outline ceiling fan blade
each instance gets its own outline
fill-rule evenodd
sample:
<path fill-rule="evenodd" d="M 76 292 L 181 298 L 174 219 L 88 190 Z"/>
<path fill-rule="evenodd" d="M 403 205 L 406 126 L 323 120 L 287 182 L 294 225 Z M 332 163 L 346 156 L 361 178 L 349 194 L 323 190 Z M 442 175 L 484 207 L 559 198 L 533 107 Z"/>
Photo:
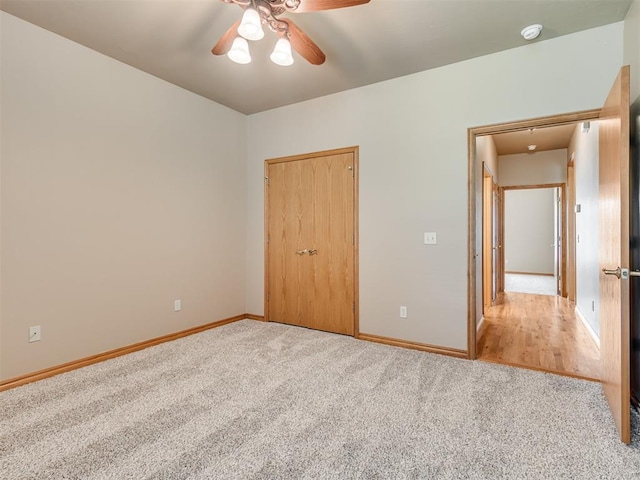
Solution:
<path fill-rule="evenodd" d="M 297 9 L 291 11 L 299 14 L 300 13 L 327 10 L 356 6 L 368 3 L 371 0 L 301 0 L 300 4 Z"/>
<path fill-rule="evenodd" d="M 225 32 L 216 44 L 211 51 L 214 55 L 224 55 L 228 52 L 232 45 L 233 41 L 237 35 L 237 30 L 242 20 L 238 20 Z"/>
<path fill-rule="evenodd" d="M 314 65 L 320 65 L 324 63 L 326 58 L 325 55 L 319 47 L 311 40 L 309 36 L 300 29 L 294 22 L 287 18 L 286 22 L 288 25 L 288 37 L 293 49 L 310 63 Z"/>

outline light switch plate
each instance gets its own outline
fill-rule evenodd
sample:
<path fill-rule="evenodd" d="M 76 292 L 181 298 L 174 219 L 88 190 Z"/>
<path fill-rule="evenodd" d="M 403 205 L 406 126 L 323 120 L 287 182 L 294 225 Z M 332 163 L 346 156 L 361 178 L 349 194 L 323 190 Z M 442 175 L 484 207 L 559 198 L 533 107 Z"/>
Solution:
<path fill-rule="evenodd" d="M 424 235 L 424 244 L 426 245 L 430 245 L 437 244 L 437 237 L 436 232 L 425 232 Z"/>

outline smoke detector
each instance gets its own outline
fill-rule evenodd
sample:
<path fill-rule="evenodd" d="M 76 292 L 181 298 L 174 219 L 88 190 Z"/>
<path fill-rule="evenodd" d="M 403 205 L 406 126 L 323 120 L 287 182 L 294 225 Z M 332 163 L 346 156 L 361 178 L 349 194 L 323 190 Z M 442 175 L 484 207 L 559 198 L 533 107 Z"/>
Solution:
<path fill-rule="evenodd" d="M 526 40 L 529 41 L 533 40 L 539 36 L 543 28 L 541 24 L 534 24 L 524 28 L 521 32 L 522 37 Z"/>

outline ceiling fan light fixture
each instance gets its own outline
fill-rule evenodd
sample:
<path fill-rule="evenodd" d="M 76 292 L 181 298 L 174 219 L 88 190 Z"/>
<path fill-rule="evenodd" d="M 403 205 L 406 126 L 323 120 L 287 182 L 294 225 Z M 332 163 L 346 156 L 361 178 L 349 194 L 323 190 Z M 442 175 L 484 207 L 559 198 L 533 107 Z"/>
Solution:
<path fill-rule="evenodd" d="M 251 58 L 248 46 L 248 43 L 246 39 L 241 37 L 236 37 L 234 40 L 231 48 L 227 54 L 228 57 L 233 61 L 240 64 L 247 64 L 251 62 Z"/>
<path fill-rule="evenodd" d="M 260 15 L 256 9 L 248 7 L 243 15 L 241 23 L 238 27 L 238 34 L 248 40 L 256 41 L 262 39 L 264 36 L 264 32 L 262 28 Z"/>
<path fill-rule="evenodd" d="M 278 39 L 275 46 L 273 51 L 270 56 L 270 59 L 276 64 L 282 66 L 291 66 L 294 62 L 290 41 L 287 38 L 283 37 Z"/>

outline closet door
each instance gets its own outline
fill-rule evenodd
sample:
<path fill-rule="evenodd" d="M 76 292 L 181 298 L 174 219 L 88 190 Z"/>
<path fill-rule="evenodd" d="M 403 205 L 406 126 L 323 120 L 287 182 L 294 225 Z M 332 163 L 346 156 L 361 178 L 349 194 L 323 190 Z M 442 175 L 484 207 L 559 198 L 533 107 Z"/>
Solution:
<path fill-rule="evenodd" d="M 357 150 L 353 148 L 266 161 L 266 320 L 279 322 L 354 336 L 356 313 L 356 252 L 355 210 Z"/>

